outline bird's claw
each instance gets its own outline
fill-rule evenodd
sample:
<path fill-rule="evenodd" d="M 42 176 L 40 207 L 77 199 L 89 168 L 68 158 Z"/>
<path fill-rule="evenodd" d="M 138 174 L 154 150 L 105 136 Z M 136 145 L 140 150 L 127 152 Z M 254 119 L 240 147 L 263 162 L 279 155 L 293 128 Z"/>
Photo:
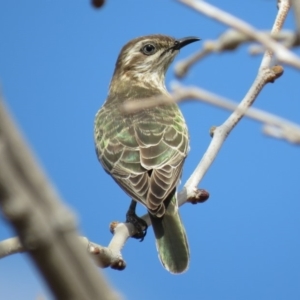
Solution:
<path fill-rule="evenodd" d="M 140 242 L 142 242 L 147 233 L 147 230 L 148 226 L 145 220 L 144 220 L 136 215 L 135 212 L 128 211 L 126 215 L 126 222 L 131 223 L 135 228 L 137 232 L 137 233 L 131 236 L 133 237 L 131 238 L 140 239 Z"/>

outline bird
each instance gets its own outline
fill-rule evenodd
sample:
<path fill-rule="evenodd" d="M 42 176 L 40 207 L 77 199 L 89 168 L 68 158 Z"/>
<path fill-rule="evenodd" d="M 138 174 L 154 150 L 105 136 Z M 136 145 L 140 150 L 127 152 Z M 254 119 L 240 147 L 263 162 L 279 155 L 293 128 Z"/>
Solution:
<path fill-rule="evenodd" d="M 136 203 L 140 203 L 146 207 L 153 227 L 159 258 L 165 269 L 174 274 L 182 273 L 188 268 L 190 256 L 188 243 L 185 229 L 179 214 L 176 189 L 181 177 L 183 165 L 189 150 L 189 137 L 187 125 L 177 103 L 159 105 L 124 114 L 123 106 L 126 101 L 142 101 L 146 98 L 170 96 L 165 85 L 165 74 L 173 60 L 182 48 L 189 44 L 201 40 L 194 36 L 177 39 L 167 35 L 155 34 L 136 38 L 128 42 L 121 50 L 116 62 L 115 69 L 109 87 L 108 97 L 96 115 L 94 123 L 94 139 L 97 157 L 104 169 L 132 199 L 127 215 L 127 221 L 133 223 L 137 230 L 136 238 L 144 238 L 147 228 L 147 224 L 135 214 Z"/>

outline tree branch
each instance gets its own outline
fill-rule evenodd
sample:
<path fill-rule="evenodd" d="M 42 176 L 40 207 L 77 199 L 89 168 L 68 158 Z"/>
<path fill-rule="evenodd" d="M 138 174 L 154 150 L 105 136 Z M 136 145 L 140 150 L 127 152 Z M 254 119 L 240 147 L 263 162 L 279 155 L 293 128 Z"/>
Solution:
<path fill-rule="evenodd" d="M 223 124 L 215 128 L 212 140 L 209 146 L 198 165 L 184 187 L 188 193 L 190 189 L 192 189 L 199 184 L 216 157 L 224 142 L 227 137 L 233 129 L 235 127 L 245 114 L 247 110 L 254 102 L 256 98 L 266 83 L 276 79 L 276 75 L 275 72 L 269 69 L 265 69 L 260 71 L 249 90 L 242 101 L 239 104 L 236 109 Z"/>
<path fill-rule="evenodd" d="M 290 0 L 280 0 L 278 3 L 278 12 L 271 31 L 271 34 L 278 34 L 281 29 L 283 25 L 287 15 L 290 8 Z M 265 52 L 264 56 L 261 63 L 260 68 L 261 69 L 267 68 L 271 66 L 271 60 L 273 56 L 274 50 L 275 49 L 268 48 Z M 281 48 L 287 50 L 285 51 L 289 51 L 286 48 L 279 43 L 276 44 L 279 44 Z M 280 60 L 280 56 L 276 53 L 279 60 Z M 269 38 L 268 36 L 269 40 L 273 40 Z M 292 55 L 292 52 L 288 52 L 291 53 Z"/>
<path fill-rule="evenodd" d="M 297 26 L 297 34 L 300 39 L 300 4 L 299 0 L 291 0 L 291 2 L 292 4 L 295 17 L 295 19 Z"/>
<path fill-rule="evenodd" d="M 214 6 L 204 1 L 190 0 L 177 0 L 180 2 L 203 14 L 220 22 L 231 27 L 254 40 L 260 43 L 275 54 L 278 60 L 289 65 L 299 69 L 300 67 L 300 58 L 290 51 L 285 47 L 270 37 L 268 35 L 257 30 L 255 28 L 244 21 Z M 280 3 L 279 12 L 278 14 L 272 30 L 274 33 L 276 28 L 280 28 L 280 24 L 284 21 L 285 17 L 285 11 L 287 12 L 289 8 L 289 0 L 282 0 Z"/>
<path fill-rule="evenodd" d="M 208 40 L 203 42 L 203 45 L 199 52 L 197 52 L 186 58 L 178 62 L 175 66 L 175 75 L 179 78 L 183 78 L 188 72 L 191 67 L 196 63 L 210 54 L 214 53 L 218 53 L 228 51 L 232 51 L 236 49 L 243 44 L 249 42 L 253 42 L 254 39 L 234 29 L 228 29 L 215 40 Z M 282 43 L 285 46 L 289 48 L 291 47 L 300 46 L 300 40 L 295 33 L 291 31 L 286 30 L 276 33 L 272 33 L 269 31 L 260 31 L 263 33 Z M 261 53 L 265 51 L 265 48 L 261 46 L 255 45 L 255 46 L 250 47 L 249 53 L 253 55 Z"/>
<path fill-rule="evenodd" d="M 282 118 L 267 112 L 261 110 L 256 108 L 251 107 L 245 112 L 245 116 L 264 124 L 263 131 L 264 133 L 273 137 L 283 139 L 291 143 L 300 144 L 300 126 L 294 123 Z M 221 97 L 209 92 L 199 88 L 195 87 L 185 87 L 177 85 L 174 89 L 174 95 L 176 95 L 176 99 L 185 100 L 192 99 L 199 100 L 206 103 L 220 107 L 224 109 L 232 111 L 237 110 L 237 103 L 231 100 Z"/>
<path fill-rule="evenodd" d="M 9 116 L 0 98 L 0 205 L 5 216 L 19 236 L 21 242 L 14 240 L 6 241 L 7 250 L 14 244 L 17 249 L 21 249 L 21 244 L 33 261 L 46 281 L 51 291 L 56 299 L 104 299 L 108 300 L 119 299 L 117 295 L 107 284 L 86 254 L 83 247 L 78 242 L 74 216 L 66 207 L 62 205 L 56 193 L 34 160 L 29 150 Z"/>
<path fill-rule="evenodd" d="M 91 255 L 97 265 L 103 268 L 110 267 L 117 270 L 122 270 L 127 266 L 122 256 L 121 251 L 129 237 L 133 236 L 136 232 L 135 227 L 130 223 L 111 222 L 111 232 L 114 234 L 108 246 L 106 247 L 100 245 L 90 241 L 85 237 L 79 237 L 79 241 Z M 178 202 L 180 206 L 187 202 L 194 204 L 203 203 L 209 198 L 208 192 L 202 189 L 198 189 L 194 188 L 188 196 L 185 190 L 178 193 Z M 6 256 L 26 251 L 18 238 L 11 238 L 0 242 L 0 258 L 4 258 Z M 149 227 L 152 225 L 148 214 L 146 214 L 140 218 L 145 220 Z"/>

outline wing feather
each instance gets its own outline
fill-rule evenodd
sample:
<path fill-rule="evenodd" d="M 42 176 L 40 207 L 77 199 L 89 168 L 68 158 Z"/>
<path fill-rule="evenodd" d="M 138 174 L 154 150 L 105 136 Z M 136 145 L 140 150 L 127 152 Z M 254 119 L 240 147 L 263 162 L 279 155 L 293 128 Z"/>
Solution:
<path fill-rule="evenodd" d="M 168 105 L 143 111 L 129 116 L 125 116 L 120 114 L 114 110 L 103 107 L 98 113 L 96 117 L 95 132 L 95 140 L 98 157 L 105 169 L 124 190 L 128 194 L 134 199 L 144 204 L 147 208 L 158 216 L 164 215 L 164 201 L 177 185 L 181 175 L 183 163 L 188 151 L 188 134 L 184 119 L 181 113 L 176 105 Z"/>

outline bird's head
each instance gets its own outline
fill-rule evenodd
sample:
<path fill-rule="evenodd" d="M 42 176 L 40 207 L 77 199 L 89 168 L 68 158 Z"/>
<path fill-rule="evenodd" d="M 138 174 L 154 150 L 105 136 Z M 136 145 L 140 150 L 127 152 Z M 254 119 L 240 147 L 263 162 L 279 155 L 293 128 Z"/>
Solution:
<path fill-rule="evenodd" d="M 188 37 L 180 39 L 175 39 L 171 37 L 163 35 L 151 35 L 147 36 L 143 36 L 132 40 L 125 45 L 122 49 L 117 60 L 113 77 L 110 88 L 111 91 L 118 87 L 128 85 L 129 80 L 131 85 L 137 85 L 147 87 L 149 88 L 154 87 L 165 90 L 165 85 L 164 80 L 166 71 L 176 55 L 178 54 L 180 49 L 191 43 L 200 40 L 196 37 Z"/>

